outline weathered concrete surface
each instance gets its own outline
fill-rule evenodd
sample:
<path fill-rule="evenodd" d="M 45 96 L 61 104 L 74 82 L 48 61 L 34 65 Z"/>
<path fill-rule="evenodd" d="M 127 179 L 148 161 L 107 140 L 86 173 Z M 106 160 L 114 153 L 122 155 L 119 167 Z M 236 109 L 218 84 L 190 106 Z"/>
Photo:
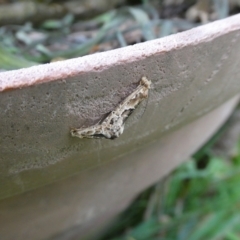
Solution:
<path fill-rule="evenodd" d="M 8 198 L 0 202 L 0 218 L 2 231 L 11 226 L 21 226 L 23 239 L 26 233 L 20 215 L 33 225 L 28 234 L 34 238 L 37 226 L 42 230 L 43 237 L 53 235 L 72 226 L 85 223 L 105 212 L 107 208 L 111 211 L 119 202 L 132 198 L 136 192 L 160 178 L 185 158 L 211 135 L 228 114 L 213 118 L 215 122 L 196 125 L 201 131 L 193 127 L 179 137 L 175 136 L 164 145 L 166 136 L 216 108 L 240 92 L 240 14 L 236 16 L 200 27 L 183 33 L 121 49 L 70 60 L 0 74 L 0 117 L 1 121 L 0 132 L 0 183 L 1 181 L 0 198 Z M 112 141 L 106 140 L 93 140 L 72 138 L 69 133 L 70 128 L 94 124 L 106 113 L 110 111 L 131 91 L 143 75 L 154 82 L 148 103 L 140 107 L 131 117 L 127 123 L 125 132 L 120 138 Z M 147 145 L 160 139 L 160 152 L 147 151 Z M 138 187 L 131 183 L 134 175 L 139 183 Z M 110 189 L 121 189 L 120 195 Z M 112 200 L 106 201 L 106 194 L 110 194 Z M 54 228 L 51 221 L 60 223 Z M 46 214 L 36 219 L 41 212 Z M 26 194 L 23 192 L 39 188 Z M 65 215 L 58 214 L 60 208 Z M 138 169 L 137 164 L 146 166 Z M 22 195 L 10 198 L 9 197 L 22 193 Z M 55 184 L 52 182 L 65 179 Z M 14 234 L 13 227 L 9 234 Z M 68 178 L 75 173 L 76 177 Z M 60 200 L 56 201 L 55 194 Z M 139 150 L 145 146 L 144 150 Z"/>
<path fill-rule="evenodd" d="M 210 111 L 232 97 L 240 91 L 240 60 L 239 56 L 240 48 L 240 15 L 210 24 L 183 33 L 121 49 L 71 60 L 4 73 L 0 73 L 0 96 L 1 122 L 0 131 L 1 135 L 0 178 L 1 186 L 0 199 L 35 188 L 116 159 L 119 155 L 126 154 L 143 146 L 148 142 L 159 138 L 162 134 L 177 128 Z M 70 137 L 69 128 L 92 124 L 113 109 L 130 91 L 143 75 L 152 80 L 153 86 L 148 103 L 136 112 L 127 123 L 125 132 L 120 138 L 113 141 L 103 140 L 82 140 Z"/>
<path fill-rule="evenodd" d="M 87 170 L 69 178 L 29 192 L 0 201 L 0 239 L 9 240 L 15 240 L 17 235 L 17 240 L 36 239 L 52 239 L 56 240 L 75 239 L 83 239 L 83 236 L 91 235 L 105 224 L 117 213 L 125 207 L 132 199 L 138 193 L 143 189 L 167 174 L 174 168 L 189 157 L 201 145 L 206 141 L 227 118 L 238 101 L 240 97 L 235 97 L 220 107 L 201 118 L 164 137 L 153 144 L 149 144 L 140 150 L 132 153 L 115 161 L 113 161 L 99 167 Z"/>

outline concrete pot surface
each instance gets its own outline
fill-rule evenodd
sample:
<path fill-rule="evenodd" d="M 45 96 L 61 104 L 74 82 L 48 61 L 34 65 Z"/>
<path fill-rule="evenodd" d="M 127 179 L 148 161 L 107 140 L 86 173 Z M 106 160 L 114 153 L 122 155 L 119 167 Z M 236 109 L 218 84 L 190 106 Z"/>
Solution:
<path fill-rule="evenodd" d="M 8 72 L 0 73 L 1 140 L 0 173 L 0 235 L 4 239 L 37 239 L 55 238 L 53 236 L 66 236 L 65 240 L 85 235 L 93 221 L 110 219 L 121 210 L 143 189 L 161 178 L 187 158 L 203 144 L 221 125 L 229 115 L 238 101 L 240 88 L 240 60 L 239 56 L 240 46 L 240 14 L 232 17 L 164 38 L 124 48 L 75 59 Z M 125 131 L 121 137 L 113 140 L 71 138 L 69 131 L 71 127 L 89 126 L 97 122 L 110 111 L 135 88 L 143 75 L 152 81 L 149 99 L 136 110 L 127 122 Z"/>

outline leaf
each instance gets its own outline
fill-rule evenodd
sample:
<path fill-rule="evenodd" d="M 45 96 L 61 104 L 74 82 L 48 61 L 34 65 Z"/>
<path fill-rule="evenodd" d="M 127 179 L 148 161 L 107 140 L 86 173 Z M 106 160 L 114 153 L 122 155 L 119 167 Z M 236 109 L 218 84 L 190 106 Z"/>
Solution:
<path fill-rule="evenodd" d="M 16 55 L 13 54 L 8 51 L 7 50 L 7 49 L 0 45 L 0 67 L 1 69 L 10 70 L 22 68 L 33 66 L 38 64 L 38 63 L 30 61 L 27 60 L 20 56 Z"/>

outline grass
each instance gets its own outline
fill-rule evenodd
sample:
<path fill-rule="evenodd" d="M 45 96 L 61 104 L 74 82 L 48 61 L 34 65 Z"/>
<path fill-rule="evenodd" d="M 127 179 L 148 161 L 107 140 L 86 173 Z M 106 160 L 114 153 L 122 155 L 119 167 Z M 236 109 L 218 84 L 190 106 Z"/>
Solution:
<path fill-rule="evenodd" d="M 237 152 L 234 156 L 228 157 L 219 157 L 211 152 L 215 142 L 221 137 L 221 134 L 228 124 L 226 124 L 214 137 L 187 162 L 183 164 L 165 179 L 155 185 L 144 191 L 124 213 L 119 218 L 104 235 L 101 240 L 178 240 L 221 240 L 235 240 L 240 239 L 240 140 L 237 144 Z"/>
<path fill-rule="evenodd" d="M 224 1 L 214 0 L 210 1 L 210 7 L 206 4 L 201 5 L 197 4 L 198 0 L 170 1 L 140 0 L 129 0 L 122 6 L 116 9 L 112 9 L 97 16 L 92 17 L 92 13 L 86 20 L 75 14 L 75 12 L 64 5 L 64 1 L 59 1 L 58 6 L 69 10 L 63 18 L 54 18 L 54 16 L 39 23 L 37 14 L 29 14 L 30 18 L 18 15 L 16 10 L 16 18 L 6 18 L 15 24 L 0 25 L 0 70 L 9 70 L 22 68 L 49 62 L 87 55 L 94 53 L 122 47 L 162 37 L 179 32 L 187 30 L 202 24 L 201 17 L 202 13 L 211 21 L 224 18 L 240 11 L 237 1 Z M 41 5 L 48 9 L 54 6 L 50 1 L 43 0 Z M 187 12 L 192 6 L 195 10 L 197 17 L 191 17 Z M 30 20 L 22 25 L 18 23 L 17 18 Z M 17 8 L 10 4 L 13 12 Z"/>

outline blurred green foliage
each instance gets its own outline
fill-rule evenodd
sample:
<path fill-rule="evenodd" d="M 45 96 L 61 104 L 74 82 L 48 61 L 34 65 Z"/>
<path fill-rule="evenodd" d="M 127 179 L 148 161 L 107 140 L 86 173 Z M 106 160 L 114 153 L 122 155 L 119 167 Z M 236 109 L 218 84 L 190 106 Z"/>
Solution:
<path fill-rule="evenodd" d="M 237 150 L 237 154 L 229 159 L 212 155 L 210 150 L 213 140 L 218 138 L 220 130 L 207 144 L 194 155 L 199 157 L 198 159 L 192 158 L 183 164 L 164 180 L 153 186 L 140 195 L 136 201 L 122 215 L 112 227 L 108 231 L 102 239 L 125 240 L 193 240 L 235 240 L 240 239 L 240 140 L 238 143 Z M 210 149 L 205 147 L 210 145 Z M 200 164 L 202 160 L 205 164 Z"/>
<path fill-rule="evenodd" d="M 74 10 L 78 9 L 94 12 L 92 9 L 85 9 L 89 4 L 85 4 L 81 1 L 70 1 L 76 4 L 66 7 L 67 1 L 57 1 L 59 4 L 50 4 L 54 2 L 48 0 L 44 1 L 34 1 L 40 3 L 39 7 L 29 0 L 23 3 L 29 5 L 29 8 L 22 6 L 22 2 L 17 4 L 18 8 L 13 3 L 8 5 L 8 11 L 2 10 L 2 16 L 4 13 L 9 21 L 5 26 L 2 18 L 0 29 L 0 69 L 5 70 L 16 69 L 63 59 L 83 56 L 89 54 L 108 50 L 154 39 L 190 29 L 199 25 L 212 21 L 223 18 L 237 11 L 240 3 L 235 1 L 216 0 L 209 1 L 205 0 L 161 1 L 151 0 L 123 1 L 119 1 L 121 7 L 117 8 L 106 8 L 103 14 L 90 15 L 87 19 L 79 16 Z M 111 1 L 106 5 L 115 6 L 115 4 L 109 5 Z M 21 5 L 22 13 L 19 9 Z M 233 3 L 235 3 L 234 8 L 232 7 Z M 31 9 L 36 11 L 31 12 Z"/>

